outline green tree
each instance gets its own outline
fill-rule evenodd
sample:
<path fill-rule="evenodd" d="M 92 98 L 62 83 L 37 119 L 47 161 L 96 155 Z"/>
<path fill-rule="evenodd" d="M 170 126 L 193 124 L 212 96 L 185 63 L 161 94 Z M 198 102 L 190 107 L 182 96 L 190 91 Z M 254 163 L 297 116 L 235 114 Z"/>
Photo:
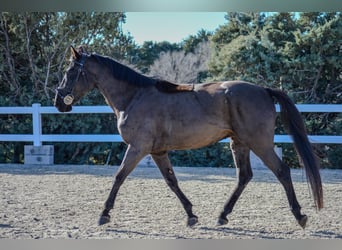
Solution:
<path fill-rule="evenodd" d="M 166 41 L 161 42 L 145 41 L 142 46 L 138 47 L 133 51 L 132 52 L 131 61 L 130 63 L 134 65 L 143 73 L 147 73 L 149 68 L 159 56 L 161 52 L 169 52 L 178 51 L 181 49 L 179 45 L 175 43 L 170 43 Z"/>
<path fill-rule="evenodd" d="M 124 34 L 121 29 L 121 23 L 125 21 L 125 15 L 121 13 L 96 13 L 92 12 L 72 13 L 61 12 L 53 13 L 13 13 L 1 12 L 0 17 L 0 53 L 5 56 L 0 57 L 0 106 L 29 106 L 36 102 L 46 105 L 51 105 L 55 94 L 55 90 L 61 80 L 64 73 L 69 55 L 69 45 L 87 44 L 91 50 L 114 57 L 120 60 L 128 57 L 132 50 L 136 47 L 131 37 Z M 63 117 L 63 123 L 61 117 L 51 116 L 44 117 L 44 133 L 116 133 L 114 117 L 97 115 L 89 116 L 70 115 Z M 74 143 L 69 144 L 57 143 L 55 158 L 57 163 L 78 162 L 76 163 L 92 162 L 96 163 L 101 157 L 108 157 L 110 152 L 114 150 L 111 144 L 99 143 L 80 144 Z M 32 133 L 31 117 L 23 115 L 5 115 L 1 120 L 0 127 L 1 133 Z M 17 162 L 23 160 L 23 142 L 2 144 L 0 148 L 1 162 Z M 82 100 L 81 105 L 97 105 L 105 103 L 102 96 L 95 90 Z"/>
<path fill-rule="evenodd" d="M 299 101 L 309 103 L 341 103 L 342 101 L 340 93 L 342 89 L 342 78 L 341 74 L 342 62 L 342 24 L 341 13 L 318 13 L 314 15 L 311 13 L 303 13 L 298 20 L 300 27 L 295 33 L 295 42 L 287 46 L 285 53 L 289 54 L 289 60 L 287 64 L 291 78 L 287 81 L 292 83 L 289 87 L 296 89 L 295 97 Z"/>
<path fill-rule="evenodd" d="M 200 43 L 204 43 L 208 42 L 212 34 L 212 32 L 209 32 L 203 29 L 202 29 L 198 31 L 196 35 L 191 35 L 183 40 L 181 43 L 182 51 L 183 49 L 185 53 L 195 53 L 196 48 L 198 47 Z"/>

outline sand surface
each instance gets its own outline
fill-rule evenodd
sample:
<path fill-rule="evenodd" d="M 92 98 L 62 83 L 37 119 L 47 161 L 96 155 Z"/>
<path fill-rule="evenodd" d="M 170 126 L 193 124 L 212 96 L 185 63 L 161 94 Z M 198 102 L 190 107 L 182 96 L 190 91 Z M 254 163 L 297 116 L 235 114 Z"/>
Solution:
<path fill-rule="evenodd" d="M 178 167 L 174 169 L 181 188 L 193 204 L 193 211 L 199 218 L 199 222 L 193 229 L 186 226 L 186 214 L 179 201 L 167 186 L 157 168 L 138 166 L 126 180 L 120 189 L 114 209 L 111 211 L 112 221 L 106 225 L 98 226 L 97 221 L 110 190 L 114 175 L 118 167 L 114 166 L 54 165 L 38 166 L 0 164 L 0 238 L 10 239 L 45 238 L 90 238 L 103 239 L 132 238 L 165 239 L 226 239 L 256 238 L 271 239 L 311 239 L 342 238 L 342 170 L 321 170 L 323 181 L 325 208 L 317 213 L 302 169 L 291 171 L 297 196 L 303 212 L 310 217 L 306 229 L 302 230 L 295 220 L 289 208 L 283 188 L 269 170 L 258 169 L 254 171 L 254 177 L 245 190 L 229 217 L 229 223 L 221 228 L 216 226 L 217 218 L 236 183 L 235 169 L 209 168 L 194 168 Z"/>

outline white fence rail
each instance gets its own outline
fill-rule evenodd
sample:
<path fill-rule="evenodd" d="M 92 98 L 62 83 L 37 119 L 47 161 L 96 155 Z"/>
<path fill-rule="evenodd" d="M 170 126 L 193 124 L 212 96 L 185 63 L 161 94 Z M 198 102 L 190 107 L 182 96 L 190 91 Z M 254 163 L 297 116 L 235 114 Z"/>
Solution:
<path fill-rule="evenodd" d="M 33 134 L 2 134 L 0 131 L 0 141 L 22 141 L 33 142 L 33 146 L 41 146 L 43 142 L 122 142 L 123 140 L 119 134 L 42 134 L 42 126 L 43 126 L 41 117 L 45 114 L 65 114 L 67 113 L 60 113 L 54 106 L 42 106 L 39 104 L 34 104 L 30 107 L 0 107 L 0 115 L 7 114 L 31 114 L 33 123 Z M 325 113 L 342 113 L 342 104 L 301 104 L 296 106 L 300 112 Z M 72 112 L 66 114 L 84 113 L 114 113 L 109 106 L 74 106 Z M 342 144 L 342 136 L 338 135 L 309 135 L 309 138 L 312 143 L 335 144 Z M 287 135 L 275 135 L 274 140 L 275 143 L 291 143 L 292 141 L 291 137 Z M 229 142 L 229 138 L 221 141 L 222 142 Z M 279 105 L 276 105 L 277 112 L 279 112 Z"/>

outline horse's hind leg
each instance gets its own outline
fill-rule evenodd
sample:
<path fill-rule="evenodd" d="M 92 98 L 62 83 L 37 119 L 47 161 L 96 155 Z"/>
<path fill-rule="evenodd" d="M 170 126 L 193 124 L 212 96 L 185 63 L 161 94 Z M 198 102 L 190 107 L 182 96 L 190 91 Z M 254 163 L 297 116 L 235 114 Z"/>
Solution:
<path fill-rule="evenodd" d="M 126 151 L 124 158 L 118 171 L 116 175 L 115 180 L 108 198 L 105 203 L 105 207 L 101 214 L 99 221 L 99 225 L 102 225 L 109 222 L 110 221 L 110 217 L 109 213 L 112 208 L 113 208 L 116 197 L 120 187 L 126 178 L 136 166 L 139 162 L 146 154 L 144 153 L 140 150 L 130 145 L 129 145 Z"/>
<path fill-rule="evenodd" d="M 236 186 L 231 196 L 228 200 L 224 207 L 224 209 L 221 213 L 218 220 L 218 225 L 224 225 L 228 223 L 227 215 L 232 212 L 234 206 L 243 191 L 253 176 L 252 169 L 251 169 L 249 153 L 250 151 L 248 147 L 242 144 L 237 140 L 231 139 L 231 149 L 233 153 L 233 156 L 236 168 L 238 181 Z"/>
<path fill-rule="evenodd" d="M 198 217 L 192 213 L 192 205 L 191 203 L 181 190 L 178 185 L 178 181 L 177 180 L 168 156 L 167 152 L 163 152 L 159 154 L 152 154 L 152 157 L 155 162 L 160 170 L 166 182 L 172 191 L 174 192 L 181 202 L 188 216 L 188 223 L 187 223 L 190 227 L 194 225 L 198 222 Z"/>
<path fill-rule="evenodd" d="M 260 157 L 268 168 L 273 172 L 283 186 L 285 190 L 287 197 L 291 210 L 300 226 L 303 228 L 305 228 L 307 220 L 307 216 L 300 213 L 301 208 L 297 200 L 292 181 L 290 172 L 290 168 L 284 163 L 281 161 L 274 151 L 273 147 L 269 147 L 266 149 L 259 148 L 255 149 L 254 153 Z"/>

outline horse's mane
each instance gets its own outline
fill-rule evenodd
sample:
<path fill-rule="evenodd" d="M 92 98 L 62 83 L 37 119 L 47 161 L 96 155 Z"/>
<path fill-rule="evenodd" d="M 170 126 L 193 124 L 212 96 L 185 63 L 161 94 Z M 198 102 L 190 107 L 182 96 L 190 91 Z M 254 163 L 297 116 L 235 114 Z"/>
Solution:
<path fill-rule="evenodd" d="M 113 59 L 109 57 L 103 56 L 96 54 L 92 54 L 91 56 L 96 59 L 99 63 L 104 65 L 108 67 L 115 78 L 119 80 L 124 81 L 130 84 L 140 87 L 144 87 L 155 86 L 156 84 L 159 80 L 144 75 L 137 72 L 131 68 L 120 63 Z"/>
<path fill-rule="evenodd" d="M 91 57 L 95 58 L 99 63 L 109 67 L 113 76 L 117 79 L 139 87 L 146 87 L 155 86 L 159 91 L 167 93 L 172 93 L 188 91 L 193 91 L 193 84 L 178 84 L 172 83 L 168 81 L 146 76 L 136 71 L 129 67 L 124 65 L 109 57 L 103 56 L 96 54 L 91 54 Z"/>

